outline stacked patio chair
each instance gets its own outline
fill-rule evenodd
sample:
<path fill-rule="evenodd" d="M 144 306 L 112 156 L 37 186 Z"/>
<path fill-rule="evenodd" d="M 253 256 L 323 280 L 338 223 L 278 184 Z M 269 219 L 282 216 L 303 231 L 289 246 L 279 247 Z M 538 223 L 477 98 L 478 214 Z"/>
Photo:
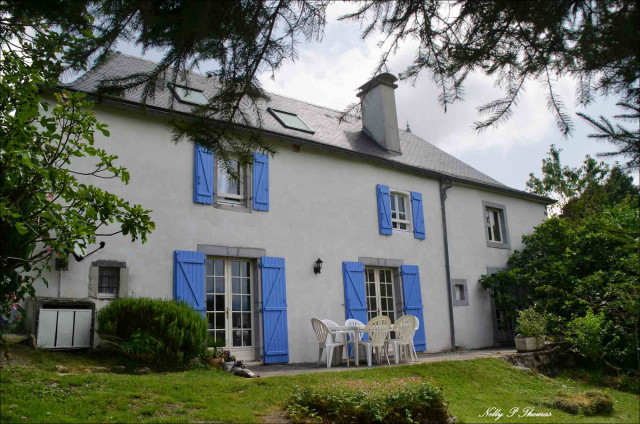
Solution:
<path fill-rule="evenodd" d="M 332 361 L 334 348 L 342 346 L 342 347 L 347 346 L 346 337 L 342 340 L 336 340 L 327 325 L 322 321 L 312 317 L 311 322 L 319 344 L 319 352 L 317 364 L 319 367 L 323 351 L 326 351 L 326 356 L 327 368 L 330 368 Z M 349 365 L 349 360 L 347 357 L 347 365 Z"/>

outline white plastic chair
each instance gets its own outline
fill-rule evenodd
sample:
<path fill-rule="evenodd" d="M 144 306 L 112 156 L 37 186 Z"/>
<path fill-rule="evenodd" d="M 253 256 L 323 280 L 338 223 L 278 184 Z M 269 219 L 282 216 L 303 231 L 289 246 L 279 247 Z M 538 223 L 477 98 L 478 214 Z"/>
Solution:
<path fill-rule="evenodd" d="M 413 350 L 412 352 L 413 339 L 416 329 L 416 320 L 418 319 L 411 315 L 407 315 L 400 317 L 392 327 L 392 330 L 395 334 L 395 338 L 387 340 L 387 349 L 389 345 L 393 346 L 395 363 L 398 364 L 401 360 L 402 353 L 404 352 L 406 361 L 408 361 L 410 356 L 412 361 L 414 361 Z"/>
<path fill-rule="evenodd" d="M 329 319 L 323 319 L 321 320 L 329 329 L 331 338 L 334 343 L 339 343 L 345 346 L 348 346 L 349 342 L 346 332 L 337 333 L 333 332 L 332 328 L 341 326 L 339 324 Z M 348 354 L 347 349 L 342 349 L 341 345 L 341 351 L 344 350 L 345 354 L 347 361 L 347 366 L 349 366 L 349 358 Z"/>
<path fill-rule="evenodd" d="M 357 344 L 366 348 L 367 360 L 368 366 L 372 366 L 372 361 L 373 351 L 375 348 L 377 355 L 378 363 L 381 363 L 381 358 L 380 351 L 383 350 L 389 366 L 390 364 L 386 348 L 386 344 L 391 328 L 391 322 L 388 317 L 381 315 L 369 321 L 366 326 L 364 332 L 369 335 L 369 340 L 359 340 Z"/>
<path fill-rule="evenodd" d="M 329 328 L 325 323 L 318 319 L 312 317 L 311 322 L 319 344 L 319 352 L 317 364 L 319 367 L 323 351 L 324 349 L 326 352 L 327 369 L 331 367 L 333 355 L 333 351 L 336 346 L 344 346 L 344 342 L 335 342 Z M 349 366 L 349 361 L 347 357 L 347 363 Z"/>
<path fill-rule="evenodd" d="M 366 325 L 359 320 L 351 318 L 353 319 L 347 319 L 345 322 L 345 326 L 354 327 L 363 327 Z M 358 332 L 358 341 L 362 340 L 364 335 L 363 332 Z M 359 350 L 360 354 L 363 355 L 365 354 L 365 350 Z M 352 340 L 351 340 L 348 342 L 352 344 L 357 342 L 356 341 Z M 354 358 L 354 361 L 359 361 L 359 358 Z M 348 357 L 349 356 L 349 352 L 347 352 Z M 353 350 L 350 352 L 353 353 Z"/>
<path fill-rule="evenodd" d="M 414 361 L 418 361 L 417 353 L 413 342 L 413 338 L 412 336 L 411 343 L 411 350 L 413 357 L 416 360 Z M 418 318 L 414 316 L 415 322 L 415 326 L 414 335 L 417 330 L 418 330 L 420 325 L 419 320 Z"/>

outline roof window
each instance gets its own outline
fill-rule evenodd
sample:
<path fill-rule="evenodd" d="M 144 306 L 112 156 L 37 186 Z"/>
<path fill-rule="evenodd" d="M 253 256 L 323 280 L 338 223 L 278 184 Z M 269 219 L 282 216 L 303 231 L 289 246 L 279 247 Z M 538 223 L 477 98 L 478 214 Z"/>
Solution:
<path fill-rule="evenodd" d="M 199 90 L 189 87 L 171 84 L 170 83 L 170 87 L 176 97 L 180 102 L 185 103 L 197 105 L 206 105 L 210 102 L 203 92 L 204 91 Z"/>
<path fill-rule="evenodd" d="M 274 109 L 268 108 L 267 110 L 272 114 L 281 125 L 287 128 L 308 133 L 314 134 L 314 131 L 308 126 L 302 120 L 298 115 L 292 113 Z"/>

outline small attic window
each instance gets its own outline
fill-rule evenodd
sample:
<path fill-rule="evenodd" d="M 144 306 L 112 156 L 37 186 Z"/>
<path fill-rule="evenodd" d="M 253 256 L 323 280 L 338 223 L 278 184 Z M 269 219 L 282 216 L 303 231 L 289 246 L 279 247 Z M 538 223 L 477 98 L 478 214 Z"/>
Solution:
<path fill-rule="evenodd" d="M 170 84 L 170 88 L 171 88 L 174 94 L 179 101 L 185 103 L 199 105 L 206 105 L 210 102 L 203 92 L 203 91 L 188 87 L 177 85 Z"/>
<path fill-rule="evenodd" d="M 304 132 L 314 134 L 314 131 L 305 124 L 300 117 L 292 113 L 274 109 L 268 108 L 267 110 L 272 114 L 281 125 L 287 128 Z"/>

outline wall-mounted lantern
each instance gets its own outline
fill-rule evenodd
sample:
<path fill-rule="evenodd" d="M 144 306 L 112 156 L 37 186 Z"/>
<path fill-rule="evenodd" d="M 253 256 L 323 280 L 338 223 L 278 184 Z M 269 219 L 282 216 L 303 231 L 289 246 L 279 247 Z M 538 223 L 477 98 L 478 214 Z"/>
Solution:
<path fill-rule="evenodd" d="M 319 257 L 315 263 L 314 268 L 314 273 L 317 274 L 321 273 L 322 265 L 323 262 Z"/>

